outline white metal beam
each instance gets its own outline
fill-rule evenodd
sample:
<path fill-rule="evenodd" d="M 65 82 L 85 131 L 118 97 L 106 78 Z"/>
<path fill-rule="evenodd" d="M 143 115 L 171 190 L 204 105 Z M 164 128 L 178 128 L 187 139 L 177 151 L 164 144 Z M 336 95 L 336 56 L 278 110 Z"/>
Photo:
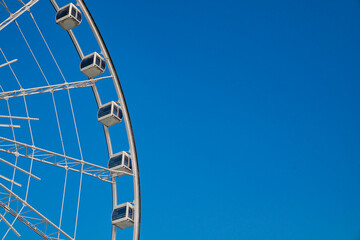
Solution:
<path fill-rule="evenodd" d="M 0 217 L 11 230 L 19 237 L 21 236 L 15 228 L 8 222 L 4 216 L 0 214 Z"/>
<path fill-rule="evenodd" d="M 4 124 L 0 124 L 0 127 L 7 127 L 20 128 L 20 125 L 14 125 Z"/>
<path fill-rule="evenodd" d="M 88 87 L 94 85 L 97 81 L 108 78 L 111 78 L 111 76 L 104 76 L 106 77 L 101 77 L 99 78 L 81 81 L 73 82 L 69 82 L 61 84 L 52 85 L 26 89 L 22 89 L 5 92 L 0 93 L 0 99 L 6 99 L 16 97 L 31 95 L 42 93 L 52 92 L 57 91 L 68 89 L 77 88 L 81 88 Z"/>
<path fill-rule="evenodd" d="M 38 118 L 22 117 L 14 116 L 0 115 L 0 118 L 16 119 L 27 120 L 35 120 L 35 121 L 39 120 Z"/>
<path fill-rule="evenodd" d="M 71 157 L 40 148 L 16 141 L 2 137 L 0 137 L 0 151 L 40 162 L 77 172 L 81 172 L 81 165 L 84 165 L 82 170 L 83 174 L 91 176 L 106 182 L 112 183 L 112 176 L 120 173 L 128 175 L 132 175 L 133 174 L 122 171 L 117 170 L 113 170 L 84 161 Z"/>
<path fill-rule="evenodd" d="M 0 65 L 0 68 L 4 67 L 13 63 L 17 61 L 19 59 L 16 59 L 12 60 Z"/>
<path fill-rule="evenodd" d="M 17 165 L 12 164 L 9 162 L 1 158 L 0 157 L 0 162 L 2 162 L 22 172 L 40 181 L 41 179 L 38 177 L 26 171 L 21 168 L 16 166 Z"/>
<path fill-rule="evenodd" d="M 0 199 L 0 207 L 2 208 L 23 223 L 45 239 L 49 240 L 54 239 L 51 235 L 56 234 L 60 232 L 63 236 L 70 240 L 75 240 L 62 230 L 43 215 L 28 203 L 13 192 L 0 183 L 0 187 L 4 189 L 10 198 L 8 202 L 2 202 Z M 7 205 L 10 202 L 15 202 L 14 205 L 18 206 L 22 206 L 24 207 L 13 209 Z M 43 228 L 41 230 L 40 228 L 42 224 Z"/>
<path fill-rule="evenodd" d="M 32 6 L 38 2 L 40 0 L 30 0 L 30 1 L 19 9 L 19 10 L 12 14 L 10 14 L 10 16 L 0 24 L 0 31 L 6 27 L 8 25 L 15 20 L 25 12 L 29 10 Z"/>
<path fill-rule="evenodd" d="M 1 178 L 9 182 L 14 184 L 19 187 L 22 187 L 22 185 L 8 178 L 3 176 L 4 175 L 0 175 L 0 179 Z"/>
<path fill-rule="evenodd" d="M 141 207 L 140 177 L 139 172 L 137 154 L 134 136 L 129 114 L 127 107 L 126 102 L 116 70 L 109 53 L 105 43 L 97 26 L 88 8 L 83 0 L 77 0 L 77 5 L 81 8 L 83 15 L 86 19 L 89 24 L 92 31 L 97 41 L 105 60 L 106 60 L 107 66 L 110 73 L 113 78 L 114 85 L 119 98 L 119 102 L 122 108 L 124 117 L 124 121 L 126 128 L 129 146 L 129 151 L 131 155 L 133 166 L 134 199 L 135 210 L 133 236 L 133 240 L 139 240 L 140 238 Z M 112 151 L 111 146 L 110 136 L 107 128 L 105 126 L 104 130 L 108 145 L 108 152 Z M 117 202 L 116 195 L 116 190 L 114 193 L 114 189 L 116 189 L 116 180 L 113 185 L 115 185 L 113 188 L 113 204 Z M 112 240 L 116 240 L 116 229 L 117 228 L 113 227 Z M 96 92 L 94 92 L 98 105 L 100 100 L 96 93 Z"/>

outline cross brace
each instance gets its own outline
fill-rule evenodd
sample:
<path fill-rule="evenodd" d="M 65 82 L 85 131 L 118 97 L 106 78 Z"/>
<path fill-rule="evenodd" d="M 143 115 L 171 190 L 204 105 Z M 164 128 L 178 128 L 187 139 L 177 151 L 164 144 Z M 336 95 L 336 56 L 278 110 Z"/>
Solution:
<path fill-rule="evenodd" d="M 68 82 L 61 84 L 51 85 L 32 88 L 15 90 L 11 91 L 5 92 L 0 93 L 0 99 L 6 99 L 16 97 L 31 95 L 42 93 L 52 92 L 57 91 L 68 89 L 77 88 L 81 88 L 88 87 L 94 85 L 97 81 L 108 78 L 111 78 L 111 76 L 107 76 L 103 77 L 81 81 L 73 82 Z"/>
<path fill-rule="evenodd" d="M 60 233 L 63 236 L 70 240 L 74 239 L 71 237 L 34 208 L 24 200 L 18 196 L 13 192 L 0 183 L 0 187 L 6 191 L 0 194 L 7 196 L 1 199 L 0 200 L 0 207 L 31 229 L 39 235 L 44 239 L 49 240 L 58 239 L 50 236 Z M 16 205 L 16 209 L 11 208 L 12 205 Z M 8 200 L 5 202 L 3 201 Z"/>
<path fill-rule="evenodd" d="M 30 0 L 30 1 L 19 9 L 19 10 L 12 14 L 10 14 L 10 16 L 0 24 L 0 31 L 6 27 L 8 25 L 15 20 L 25 12 L 29 10 L 32 6 L 38 2 L 40 0 Z"/>
<path fill-rule="evenodd" d="M 132 174 L 117 170 L 113 170 L 84 161 L 75 158 L 60 154 L 23 143 L 2 137 L 0 137 L 0 151 L 3 152 L 30 159 L 40 162 L 48 164 L 66 169 L 77 172 L 81 172 L 81 165 L 83 165 L 82 173 L 99 179 L 103 181 L 111 183 L 112 176 L 121 173 L 129 175 L 133 175 Z"/>

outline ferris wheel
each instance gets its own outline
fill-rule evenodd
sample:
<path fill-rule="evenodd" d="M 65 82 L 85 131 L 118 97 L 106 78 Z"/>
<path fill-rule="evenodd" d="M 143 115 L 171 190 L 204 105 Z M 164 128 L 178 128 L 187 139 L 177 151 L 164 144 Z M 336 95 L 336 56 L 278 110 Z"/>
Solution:
<path fill-rule="evenodd" d="M 101 237 L 113 240 L 120 238 L 138 240 L 140 236 L 140 226 L 141 206 L 139 168 L 133 131 L 127 106 L 117 72 L 98 28 L 88 8 L 83 0 L 70 1 L 66 0 L 0 0 L 0 92 L 0 239 L 66 239 L 70 240 Z"/>

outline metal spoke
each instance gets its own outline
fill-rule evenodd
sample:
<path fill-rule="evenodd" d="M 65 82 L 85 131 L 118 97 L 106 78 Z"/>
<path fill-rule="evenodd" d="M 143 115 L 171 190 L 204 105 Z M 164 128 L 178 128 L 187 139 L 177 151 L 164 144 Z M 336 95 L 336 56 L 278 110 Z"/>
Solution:
<path fill-rule="evenodd" d="M 40 0 L 31 0 L 17 11 L 13 14 L 12 14 L 5 20 L 0 24 L 0 31 L 6 27 L 8 25 L 15 20 L 25 12 L 29 10 L 32 6 L 38 2 Z"/>
<path fill-rule="evenodd" d="M 102 77 L 94 79 L 87 80 L 74 82 L 59 84 L 39 87 L 26 89 L 22 89 L 0 93 L 0 99 L 6 99 L 16 97 L 31 95 L 42 93 L 54 92 L 57 91 L 75 88 L 81 88 L 88 87 L 94 85 L 94 83 L 100 80 L 108 78 L 111 78 L 111 76 L 105 76 L 107 77 Z"/>
<path fill-rule="evenodd" d="M 12 67 L 17 67 L 22 71 L 21 65 L 27 62 L 23 55 L 15 57 L 21 60 L 15 65 L 16 59 L 8 61 L 4 54 L 5 61 L 0 61 L 0 70 L 10 70 L 18 83 L 18 87 L 13 87 L 12 82 L 0 87 L 0 101 L 7 103 L 8 113 L 1 113 L 0 118 L 8 122 L 0 123 L 5 135 L 0 134 L 0 164 L 6 164 L 12 168 L 13 174 L 11 179 L 0 175 L 0 179 L 9 189 L 0 183 L 0 224 L 7 228 L 7 232 L 0 239 L 5 240 L 8 233 L 12 231 L 19 236 L 13 225 L 20 221 L 43 239 L 54 240 L 66 239 L 73 240 L 77 239 L 77 227 L 82 221 L 79 217 L 80 201 L 84 174 L 112 184 L 112 204 L 114 210 L 118 204 L 118 176 L 129 175 L 133 178 L 133 200 L 131 204 L 134 208 L 133 240 L 139 240 L 140 234 L 141 201 L 140 192 L 140 184 L 137 155 L 133 131 L 128 110 L 119 79 L 107 48 L 93 18 L 83 0 L 77 0 L 75 5 L 71 5 L 67 10 L 75 9 L 81 14 L 82 20 L 86 20 L 98 44 L 99 49 L 92 49 L 100 54 L 106 62 L 106 71 L 108 76 L 93 78 L 84 81 L 68 82 L 66 78 L 70 79 L 72 72 L 62 71 L 49 46 L 59 47 L 52 42 L 47 43 L 47 35 L 40 30 L 44 22 L 41 18 L 38 25 L 35 19 L 38 12 L 31 8 L 38 0 L 17 0 L 22 4 L 14 14 L 6 5 L 6 0 L 0 0 L 4 8 L 8 11 L 10 16 L 0 24 L 0 31 L 12 22 L 17 27 L 35 62 L 47 84 L 45 87 L 43 82 L 36 85 L 30 83 L 38 76 L 31 74 L 27 76 L 26 86 L 31 88 L 23 88 Z M 116 101 L 121 107 L 123 115 L 123 122 L 121 128 L 126 128 L 127 143 L 123 144 L 124 139 L 118 138 L 110 139 L 110 131 L 106 125 L 98 125 L 103 128 L 108 152 L 108 156 L 104 156 L 104 165 L 108 160 L 111 165 L 115 159 L 111 159 L 114 155 L 115 146 L 118 146 L 130 156 L 131 172 L 129 173 L 122 170 L 114 170 L 91 163 L 95 161 L 90 157 L 86 160 L 87 149 L 84 149 L 84 158 L 80 140 L 83 141 L 83 136 L 79 136 L 75 117 L 77 112 L 73 106 L 70 94 L 70 89 L 91 87 L 99 110 L 103 104 L 100 98 L 108 85 L 98 85 L 96 81 L 111 78 L 113 82 L 113 93 L 106 92 L 104 99 Z M 61 206 L 59 217 L 59 222 L 52 223 L 33 207 L 28 204 L 28 197 L 30 181 L 36 175 L 32 175 L 33 161 L 40 162 L 33 167 L 42 167 L 49 165 L 64 169 L 55 174 L 65 173 Z M 31 124 L 40 119 L 30 117 L 26 100 L 27 96 L 45 93 L 41 100 L 47 101 L 46 97 L 51 95 L 53 103 L 62 149 L 61 153 L 54 152 L 47 149 L 39 148 L 34 141 L 37 137 L 36 132 L 33 136 Z M 74 231 L 68 235 L 62 230 L 64 203 L 67 199 L 66 192 L 68 188 L 75 188 L 74 182 L 67 184 L 69 171 L 80 173 L 75 176 L 80 176 L 79 189 L 77 198 L 76 215 L 74 223 Z M 63 109 L 58 112 L 54 94 L 57 101 L 64 96 L 53 92 L 66 90 L 69 98 L 70 108 L 74 124 L 80 155 L 76 158 L 68 156 L 76 154 L 65 149 L 68 135 L 62 133 L 62 128 L 64 133 L 70 130 L 68 126 L 62 122 L 67 116 L 61 116 Z M 26 27 L 22 30 L 23 24 L 28 25 L 29 21 L 25 17 L 31 17 L 64 81 L 60 84 L 54 84 L 59 82 L 55 75 L 47 76 L 51 69 L 48 62 L 42 60 L 43 51 L 40 53 L 38 46 L 33 46 L 32 35 L 27 33 L 33 30 Z M 84 60 L 84 55 L 78 42 L 72 30 L 65 29 L 69 35 L 81 60 Z M 117 239 L 117 233 L 118 226 L 112 222 L 111 240 Z M 10 99 L 11 98 L 21 97 L 24 101 L 26 116 L 21 111 L 18 99 Z M 57 13 L 57 21 L 61 13 L 56 0 L 50 0 Z M 27 181 L 21 175 L 15 178 L 15 173 L 19 171 L 28 174 Z M 41 127 L 45 131 L 54 125 L 45 122 Z M 15 116 L 11 116 L 9 101 L 14 107 Z M 22 120 L 18 126 L 14 119 L 25 120 L 29 125 L 27 127 Z M 18 192 L 14 185 L 19 186 L 21 182 L 25 186 Z M 56 139 L 52 138 L 52 145 L 57 145 Z M 11 128 L 13 138 L 9 137 L 10 132 L 7 128 Z M 25 134 L 28 127 L 30 138 Z M 72 142 L 70 146 L 74 148 L 76 143 Z M 52 174 L 50 169 L 44 173 Z M 36 103 L 36 97 L 30 98 Z M 11 175 L 5 171 L 4 176 Z M 22 126 L 20 130 L 13 128 Z M 42 184 L 52 184 L 46 181 Z M 41 202 L 41 197 L 35 200 Z M 60 104 L 64 104 L 63 98 Z M 43 115 L 38 116 L 41 120 Z M 28 238 L 25 233 L 23 237 Z M 69 216 L 65 215 L 68 221 Z M 34 15 L 30 10 L 34 10 Z M 9 29 L 14 26 L 9 25 Z M 123 167 L 113 167 L 119 169 Z M 50 114 L 47 110 L 46 114 Z"/>
<path fill-rule="evenodd" d="M 0 68 L 7 66 L 17 61 L 17 59 L 13 59 L 15 60 L 12 60 L 0 65 Z"/>
<path fill-rule="evenodd" d="M 54 230 L 56 234 L 59 232 L 65 237 L 70 240 L 74 239 L 71 237 L 43 215 L 28 203 L 13 192 L 0 183 L 0 187 L 4 189 L 11 199 L 15 200 L 17 205 L 22 205 L 21 210 L 15 209 L 15 210 L 10 207 L 4 202 L 0 201 L 0 207 L 11 214 L 16 219 L 12 222 L 14 223 L 17 219 L 35 232 L 43 238 L 49 240 L 53 238 L 49 237 L 54 234 Z M 43 227 L 39 226 L 43 224 Z"/>
<path fill-rule="evenodd" d="M 39 120 L 38 118 L 22 117 L 16 116 L 12 116 L 0 115 L 0 118 L 16 119 L 25 120 L 35 120 L 35 121 Z"/>
<path fill-rule="evenodd" d="M 66 169 L 77 172 L 82 172 L 84 174 L 94 177 L 103 181 L 111 183 L 112 175 L 115 175 L 121 173 L 129 175 L 133 175 L 132 174 L 117 170 L 113 170 L 93 164 L 89 162 L 83 161 L 75 158 L 60 154 L 23 143 L 6 138 L 0 137 L 0 151 L 3 152 L 30 159 L 40 162 L 48 164 Z M 83 164 L 83 170 L 80 169 Z"/>

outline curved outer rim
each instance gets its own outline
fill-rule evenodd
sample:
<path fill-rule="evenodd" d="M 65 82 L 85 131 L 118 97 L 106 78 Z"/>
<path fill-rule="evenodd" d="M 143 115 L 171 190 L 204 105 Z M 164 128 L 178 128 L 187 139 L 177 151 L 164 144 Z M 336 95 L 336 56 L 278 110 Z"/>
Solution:
<path fill-rule="evenodd" d="M 114 65 L 109 52 L 100 32 L 89 10 L 83 0 L 77 0 L 77 4 L 81 9 L 96 39 L 107 64 L 110 73 L 116 90 L 123 113 L 127 134 L 130 149 L 129 150 L 132 160 L 134 177 L 133 175 L 134 189 L 134 204 L 135 212 L 134 221 L 133 240 L 139 240 L 140 238 L 141 203 L 140 182 L 139 169 L 138 165 L 137 154 L 134 136 L 129 114 L 128 111 L 126 102 L 121 85 Z M 81 59 L 85 56 L 84 55 L 72 31 L 70 29 L 68 33 Z M 107 127 L 103 126 L 108 149 L 109 157 L 112 153 L 112 148 L 109 131 Z M 112 190 L 113 194 L 113 209 L 117 204 L 117 194 L 116 179 L 113 178 Z M 102 105 L 96 86 L 94 85 L 92 89 L 97 103 L 98 107 Z M 112 225 L 112 240 L 116 240 L 116 227 Z M 50 1 L 57 12 L 59 8 L 55 0 L 50 0 Z"/>

